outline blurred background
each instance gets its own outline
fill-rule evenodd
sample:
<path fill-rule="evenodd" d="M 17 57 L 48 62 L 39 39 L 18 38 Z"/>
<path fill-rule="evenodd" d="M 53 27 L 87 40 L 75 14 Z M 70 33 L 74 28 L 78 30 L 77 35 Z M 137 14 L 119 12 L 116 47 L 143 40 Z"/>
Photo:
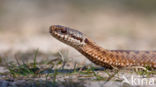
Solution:
<path fill-rule="evenodd" d="M 6 74 L 7 80 L 15 84 L 13 79 L 9 73 L 7 77 L 7 72 L 9 72 L 8 63 L 11 67 L 20 64 L 26 65 L 35 64 L 37 57 L 37 63 L 40 69 L 50 67 L 50 70 L 56 68 L 56 74 L 59 69 L 63 70 L 63 68 L 59 68 L 65 65 L 67 58 L 69 64 L 66 64 L 65 69 L 76 69 L 75 68 L 76 63 L 79 67 L 89 64 L 91 62 L 74 49 L 66 45 L 52 37 L 49 33 L 49 27 L 52 25 L 62 25 L 76 29 L 84 33 L 85 34 L 99 45 L 106 49 L 110 49 L 113 50 L 117 49 L 124 50 L 156 50 L 156 0 L 0 0 L 0 79 L 4 78 Z M 114 84 L 114 86 L 118 86 L 121 79 L 117 79 L 124 76 L 115 76 L 115 77 L 108 86 Z M 73 78 L 69 74 L 69 84 L 73 83 L 75 80 L 75 76 L 80 76 L 76 74 L 74 70 Z M 102 87 L 100 82 L 96 83 L 88 83 L 89 87 Z M 112 75 L 104 71 L 101 75 L 97 73 L 98 78 Z M 68 80 L 65 73 L 65 75 L 60 75 L 61 79 L 60 81 L 64 82 L 68 84 L 65 80 Z M 55 80 L 56 76 L 54 72 L 54 80 L 50 74 L 46 75 L 46 82 L 49 75 L 52 80 L 48 81 L 55 81 Z M 63 61 L 63 65 L 59 63 L 60 65 L 56 64 L 58 61 L 54 59 L 59 59 Z M 85 81 L 80 79 L 80 82 L 75 86 L 77 87 Z M 132 76 L 124 72 L 121 75 L 125 74 L 125 76 Z M 89 80 L 85 74 L 83 79 Z M 19 79 L 23 82 L 24 81 L 20 79 L 26 79 L 22 77 Z M 32 77 L 33 79 L 37 80 L 38 78 Z M 39 49 L 39 52 L 34 50 Z M 42 78 L 39 73 L 39 78 Z M 57 78 L 58 83 L 60 78 Z M 11 83 L 4 82 L 6 83 L 10 85 Z M 143 79 L 145 78 L 143 73 Z M 150 77 L 150 74 L 146 75 Z M 8 80 L 8 77 L 12 79 Z M 116 81 L 115 83 L 111 83 L 114 81 Z M 56 66 L 53 68 L 54 64 Z M 15 67 L 15 72 L 17 71 Z M 36 77 L 36 72 L 34 76 Z M 95 79 L 93 76 L 93 81 Z M 39 82 L 44 82 L 44 80 Z M 16 64 L 13 66 L 12 64 Z M 0 80 L 0 84 L 2 81 Z M 102 83 L 106 83 L 102 81 Z M 70 85 L 73 87 L 74 85 Z"/>
<path fill-rule="evenodd" d="M 9 51 L 7 50 L 18 51 L 25 51 L 29 50 L 38 49 L 44 52 L 53 52 L 63 48 L 71 49 L 71 48 L 56 40 L 50 36 L 49 31 L 49 26 L 56 24 L 67 26 L 81 31 L 96 42 L 98 44 L 103 47 L 107 49 L 111 49 L 146 50 L 156 50 L 156 0 L 0 0 L 0 52 Z"/>

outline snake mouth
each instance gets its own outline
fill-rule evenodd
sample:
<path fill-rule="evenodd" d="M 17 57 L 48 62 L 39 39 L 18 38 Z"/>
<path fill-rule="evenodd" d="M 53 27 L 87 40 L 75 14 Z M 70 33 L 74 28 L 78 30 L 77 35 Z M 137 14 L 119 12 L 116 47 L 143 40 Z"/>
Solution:
<path fill-rule="evenodd" d="M 84 34 L 78 31 L 64 26 L 58 25 L 52 25 L 51 27 L 50 25 L 49 31 L 52 36 L 59 40 L 64 42 L 65 43 L 69 45 L 73 45 L 73 46 L 77 45 L 78 46 L 85 44 L 84 43 L 85 38 L 83 37 L 85 37 Z"/>

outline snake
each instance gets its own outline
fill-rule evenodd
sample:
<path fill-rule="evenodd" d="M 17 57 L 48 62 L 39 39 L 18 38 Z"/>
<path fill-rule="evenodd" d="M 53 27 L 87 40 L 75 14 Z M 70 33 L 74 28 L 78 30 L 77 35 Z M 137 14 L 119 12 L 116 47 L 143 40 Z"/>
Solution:
<path fill-rule="evenodd" d="M 55 38 L 60 41 L 74 48 L 83 55 L 87 58 L 93 63 L 96 65 L 97 65 L 108 68 L 119 67 L 129 67 L 136 66 L 147 67 L 156 68 L 156 50 L 147 51 L 145 50 L 111 50 L 105 49 L 96 44 L 96 43 L 89 38 L 83 33 L 75 29 L 60 25 L 51 25 L 49 29 L 50 34 Z"/>

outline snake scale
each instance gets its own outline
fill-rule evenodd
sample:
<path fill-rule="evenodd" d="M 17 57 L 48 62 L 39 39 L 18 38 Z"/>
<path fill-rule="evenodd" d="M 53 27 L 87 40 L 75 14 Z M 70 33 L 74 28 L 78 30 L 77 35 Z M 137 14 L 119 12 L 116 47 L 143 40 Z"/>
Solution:
<path fill-rule="evenodd" d="M 144 51 L 126 50 L 108 50 L 101 47 L 97 45 L 96 44 L 96 43 L 91 40 L 85 35 L 79 31 L 71 28 L 60 25 L 52 25 L 49 30 L 50 34 L 57 39 L 66 44 L 70 46 L 71 46 L 77 50 L 91 61 L 97 65 L 104 67 L 111 68 L 113 67 L 111 66 L 120 67 L 126 67 L 137 66 L 141 66 L 145 67 L 148 66 L 154 68 L 156 68 L 156 51 Z"/>

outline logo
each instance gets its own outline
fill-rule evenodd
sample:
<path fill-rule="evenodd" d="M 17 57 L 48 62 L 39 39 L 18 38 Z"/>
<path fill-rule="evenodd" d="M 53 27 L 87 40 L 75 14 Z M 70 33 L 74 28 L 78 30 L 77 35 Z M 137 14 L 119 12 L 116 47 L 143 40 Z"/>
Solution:
<path fill-rule="evenodd" d="M 123 75 L 122 77 L 124 80 L 123 79 L 122 84 L 126 83 L 133 86 L 151 86 L 156 84 L 154 83 L 156 80 L 156 78 L 144 78 L 140 76 L 135 76 L 135 78 L 132 74 L 130 77 L 127 77 Z"/>

